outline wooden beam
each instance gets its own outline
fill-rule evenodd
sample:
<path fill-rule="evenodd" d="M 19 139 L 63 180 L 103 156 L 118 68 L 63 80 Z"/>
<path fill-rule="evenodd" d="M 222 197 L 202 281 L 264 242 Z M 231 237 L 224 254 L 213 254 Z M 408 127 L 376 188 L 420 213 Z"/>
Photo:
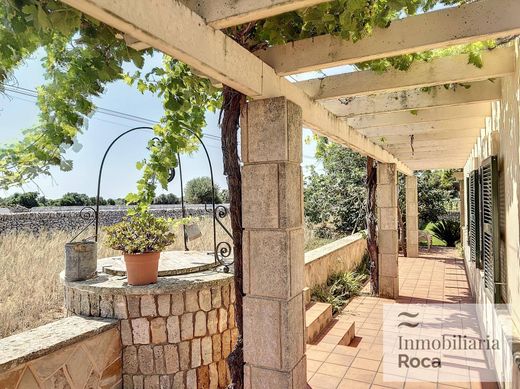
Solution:
<path fill-rule="evenodd" d="M 495 101 L 501 99 L 501 83 L 499 79 L 494 82 L 486 81 L 481 81 L 469 84 L 470 88 L 459 87 L 454 90 L 451 89 L 447 90 L 443 87 L 433 87 L 432 91 L 428 92 L 417 90 L 399 92 L 377 95 L 356 97 L 345 100 L 329 100 L 322 102 L 326 108 L 336 115 L 348 117 L 352 116 L 388 112 L 408 111 L 424 109 Z"/>
<path fill-rule="evenodd" d="M 367 137 L 374 137 L 404 135 L 434 134 L 439 131 L 446 130 L 453 130 L 454 134 L 460 130 L 468 129 L 483 128 L 485 127 L 485 119 L 476 117 L 478 118 L 472 118 L 448 120 L 443 120 L 432 122 L 427 122 L 415 124 L 408 124 L 401 126 L 377 127 L 372 127 L 358 130 Z"/>
<path fill-rule="evenodd" d="M 459 139 L 456 141 L 449 139 L 440 140 L 432 141 L 428 140 L 424 141 L 414 141 L 413 145 L 413 149 L 417 152 L 422 151 L 431 151 L 450 152 L 448 151 L 460 152 L 460 150 L 466 148 L 471 149 L 475 143 L 476 139 L 472 138 L 466 138 L 465 140 Z M 392 144 L 385 145 L 385 149 L 392 151 L 394 153 L 398 154 L 402 151 L 408 152 L 413 150 L 412 149 L 409 141 L 408 143 Z"/>
<path fill-rule="evenodd" d="M 185 5 L 203 18 L 208 25 L 216 29 L 221 29 L 263 19 L 288 12 L 330 1 L 332 0 L 227 0 L 181 0 Z"/>
<path fill-rule="evenodd" d="M 458 131 L 448 130 L 422 134 L 418 134 L 414 135 L 414 141 L 423 141 L 448 140 L 455 142 L 462 140 L 473 139 L 474 143 L 480 134 L 480 129 L 467 129 L 463 130 L 456 130 Z M 373 142 L 382 146 L 398 144 L 410 144 L 410 135 L 388 135 L 390 136 L 376 137 L 369 137 Z"/>
<path fill-rule="evenodd" d="M 451 169 L 456 169 L 463 168 L 465 164 L 465 161 L 447 160 L 442 161 L 434 161 L 422 163 L 414 163 L 412 160 L 410 163 L 414 171 L 432 170 Z"/>
<path fill-rule="evenodd" d="M 357 129 L 373 127 L 379 127 L 400 126 L 410 124 L 415 124 L 427 122 L 432 122 L 440 120 L 447 120 L 465 118 L 481 118 L 483 121 L 485 117 L 491 116 L 491 104 L 488 102 L 480 103 L 462 106 L 444 107 L 420 110 L 416 112 L 412 113 L 408 111 L 402 112 L 396 112 L 373 114 L 355 116 L 347 119 L 348 124 Z"/>
<path fill-rule="evenodd" d="M 284 96 L 302 108 L 304 124 L 321 135 L 382 162 L 395 163 L 400 171 L 406 174 L 411 174 L 411 170 L 386 151 L 353 129 L 318 103 L 311 100 L 302 90 L 274 72 L 274 70 L 222 32 L 206 25 L 203 19 L 180 2 L 169 0 L 154 0 L 152 8 L 148 2 L 140 0 L 115 1 L 111 0 L 62 0 L 67 4 L 115 28 L 121 32 L 129 35 L 187 64 L 205 75 L 256 99 Z"/>
<path fill-rule="evenodd" d="M 387 29 L 375 29 L 371 35 L 355 43 L 336 36 L 325 35 L 271 47 L 254 53 L 274 69 L 279 75 L 286 75 L 299 73 L 400 55 L 407 54 L 501 37 L 520 34 L 520 2 L 516 0 L 483 0 L 452 8 L 444 9 L 394 21 Z"/>
<path fill-rule="evenodd" d="M 295 83 L 315 100 L 324 100 L 344 97 L 363 96 L 380 93 L 386 93 L 454 83 L 465 83 L 479 81 L 506 76 L 514 72 L 515 62 L 514 46 L 482 52 L 483 67 L 479 68 L 469 63 L 467 54 L 434 59 L 430 62 L 415 62 L 408 71 L 390 70 L 382 74 L 371 71 L 362 71 L 336 75 L 323 78 L 304 81 Z"/>

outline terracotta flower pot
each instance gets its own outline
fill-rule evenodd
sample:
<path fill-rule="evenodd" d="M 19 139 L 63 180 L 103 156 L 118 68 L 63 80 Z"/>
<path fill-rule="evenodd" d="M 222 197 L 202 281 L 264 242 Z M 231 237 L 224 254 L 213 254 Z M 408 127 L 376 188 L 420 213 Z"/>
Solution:
<path fill-rule="evenodd" d="M 124 258 L 126 266 L 128 282 L 129 285 L 145 285 L 155 283 L 157 283 L 159 258 L 160 258 L 160 252 L 148 252 L 150 253 L 130 254 L 124 254 Z"/>

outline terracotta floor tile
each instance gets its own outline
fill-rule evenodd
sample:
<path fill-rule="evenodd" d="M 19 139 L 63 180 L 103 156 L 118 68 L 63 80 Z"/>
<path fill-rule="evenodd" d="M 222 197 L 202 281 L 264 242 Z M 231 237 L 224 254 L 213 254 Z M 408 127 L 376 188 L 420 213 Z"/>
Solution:
<path fill-rule="evenodd" d="M 337 388 L 338 389 L 370 389 L 371 385 L 368 383 L 363 383 L 363 382 L 346 379 L 342 380 L 340 384 Z"/>
<path fill-rule="evenodd" d="M 321 361 L 317 361 L 309 359 L 307 359 L 307 371 L 310 372 L 316 372 L 323 362 Z"/>
<path fill-rule="evenodd" d="M 307 355 L 307 359 L 318 361 L 322 361 L 322 362 L 326 360 L 330 353 L 322 351 L 313 350 L 309 350 L 306 354 Z"/>
<path fill-rule="evenodd" d="M 377 360 L 362 358 L 358 355 L 351 364 L 352 367 L 362 369 L 373 371 L 377 371 L 379 367 L 380 361 L 381 360 Z"/>
<path fill-rule="evenodd" d="M 354 356 L 358 354 L 359 350 L 358 348 L 347 346 L 338 345 L 333 349 L 333 353 L 336 354 L 347 355 Z"/>
<path fill-rule="evenodd" d="M 354 356 L 350 355 L 345 355 L 332 352 L 325 362 L 330 363 L 332 363 L 348 367 L 348 365 L 349 367 L 354 359 Z"/>
<path fill-rule="evenodd" d="M 395 376 L 388 374 L 377 373 L 375 378 L 373 382 L 374 385 L 379 385 L 386 388 L 398 389 L 402 389 L 404 385 L 404 381 L 403 377 Z"/>
<path fill-rule="evenodd" d="M 405 389 L 436 389 L 437 387 L 437 383 L 429 382 L 420 382 L 414 381 L 416 382 L 406 382 L 404 388 Z"/>
<path fill-rule="evenodd" d="M 346 379 L 348 379 L 365 382 L 368 383 L 372 383 L 373 379 L 375 378 L 376 372 L 362 369 L 359 369 L 354 367 L 350 367 L 347 372 L 345 376 Z"/>
<path fill-rule="evenodd" d="M 324 374 L 336 377 L 343 378 L 348 369 L 348 366 L 344 366 L 337 364 L 330 363 L 324 362 L 317 371 L 318 374 Z"/>
<path fill-rule="evenodd" d="M 309 381 L 309 385 L 314 389 L 336 389 L 339 384 L 341 380 L 340 378 L 322 374 L 316 373 Z"/>

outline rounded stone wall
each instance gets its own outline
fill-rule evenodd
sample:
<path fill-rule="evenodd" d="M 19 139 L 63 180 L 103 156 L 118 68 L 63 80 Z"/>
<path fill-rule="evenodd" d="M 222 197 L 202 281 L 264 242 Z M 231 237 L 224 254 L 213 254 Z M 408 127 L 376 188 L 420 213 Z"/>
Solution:
<path fill-rule="evenodd" d="M 64 282 L 66 311 L 71 315 L 116 318 L 120 320 L 123 367 L 123 388 L 137 389 L 182 388 L 225 388 L 229 382 L 229 373 L 225 359 L 236 342 L 238 332 L 235 324 L 234 305 L 235 296 L 233 278 L 231 274 L 215 271 L 206 271 L 178 276 L 160 277 L 157 284 L 144 286 L 126 286 L 126 277 L 112 276 L 100 272 L 95 279 L 79 282 Z"/>

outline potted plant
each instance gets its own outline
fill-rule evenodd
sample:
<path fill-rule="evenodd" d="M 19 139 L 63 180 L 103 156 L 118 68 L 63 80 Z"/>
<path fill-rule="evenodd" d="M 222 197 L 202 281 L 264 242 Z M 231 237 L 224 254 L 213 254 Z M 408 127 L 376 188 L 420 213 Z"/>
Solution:
<path fill-rule="evenodd" d="M 128 285 L 144 285 L 157 282 L 158 270 L 158 265 L 161 251 L 166 247 L 174 243 L 175 239 L 175 235 L 172 231 L 172 221 L 162 218 L 158 218 L 147 212 L 143 212 L 125 217 L 122 221 L 114 225 L 104 228 L 106 234 L 105 243 L 113 249 L 122 251 L 127 271 Z"/>

